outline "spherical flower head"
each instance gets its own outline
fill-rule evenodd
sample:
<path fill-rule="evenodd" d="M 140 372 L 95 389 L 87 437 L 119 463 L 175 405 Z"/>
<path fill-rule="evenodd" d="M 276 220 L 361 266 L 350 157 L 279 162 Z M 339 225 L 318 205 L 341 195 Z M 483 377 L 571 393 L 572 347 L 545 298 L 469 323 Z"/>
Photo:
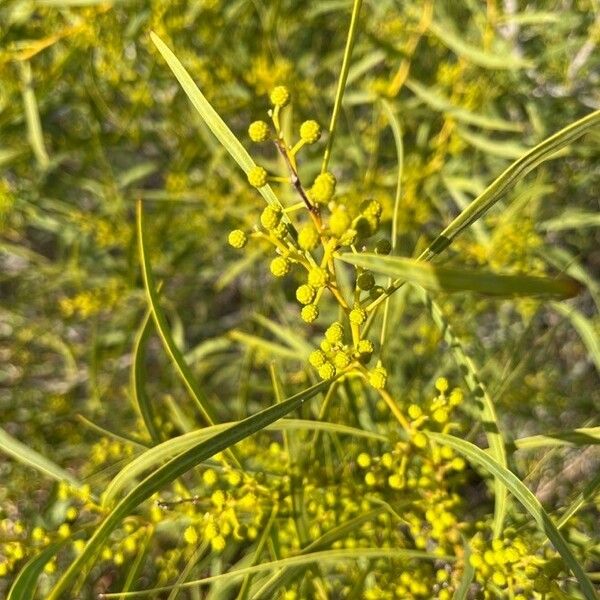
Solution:
<path fill-rule="evenodd" d="M 272 104 L 277 107 L 284 107 L 289 103 L 290 99 L 290 92 L 286 86 L 280 85 L 282 86 L 277 86 L 271 91 L 270 95 L 270 99 Z"/>
<path fill-rule="evenodd" d="M 351 362 L 351 359 L 347 352 L 340 351 L 335 354 L 334 360 L 334 364 L 337 369 L 342 370 L 349 366 Z"/>
<path fill-rule="evenodd" d="M 384 389 L 387 379 L 387 372 L 385 368 L 379 366 L 369 372 L 368 377 L 370 385 L 376 389 Z"/>
<path fill-rule="evenodd" d="M 276 227 L 269 231 L 271 231 L 271 232 L 276 238 L 281 240 L 284 239 L 288 232 L 286 224 L 281 221 Z"/>
<path fill-rule="evenodd" d="M 317 176 L 310 191 L 310 195 L 311 199 L 320 204 L 327 204 L 331 199 L 335 193 L 336 181 L 335 176 L 328 171 Z"/>
<path fill-rule="evenodd" d="M 329 221 L 329 227 L 332 233 L 337 237 L 342 237 L 351 226 L 352 220 L 347 210 L 343 207 L 338 207 L 333 211 Z"/>
<path fill-rule="evenodd" d="M 312 144 L 318 141 L 321 135 L 321 128 L 319 124 L 314 120 L 307 120 L 301 124 L 300 129 L 300 136 L 303 141 L 307 144 Z"/>
<path fill-rule="evenodd" d="M 193 526 L 189 525 L 185 530 L 183 535 L 185 542 L 191 545 L 193 545 L 197 543 L 198 539 L 198 534 L 196 530 Z"/>
<path fill-rule="evenodd" d="M 435 387 L 439 392 L 443 393 L 447 391 L 449 386 L 447 379 L 445 377 L 441 377 L 437 379 L 435 383 Z"/>
<path fill-rule="evenodd" d="M 282 256 L 274 258 L 270 264 L 270 270 L 272 274 L 276 277 L 282 277 L 289 273 L 290 269 L 290 261 Z"/>
<path fill-rule="evenodd" d="M 252 142 L 258 143 L 263 142 L 267 140 L 269 136 L 269 129 L 266 121 L 258 120 L 251 123 L 248 129 L 248 134 Z"/>
<path fill-rule="evenodd" d="M 375 281 L 374 277 L 372 273 L 368 271 L 363 271 L 357 278 L 357 285 L 361 290 L 368 291 L 372 289 L 375 285 Z"/>
<path fill-rule="evenodd" d="M 266 185 L 268 179 L 268 175 L 266 170 L 262 166 L 255 165 L 248 171 L 247 176 L 248 181 L 253 187 L 260 188 Z"/>
<path fill-rule="evenodd" d="M 237 229 L 239 230 L 234 230 L 230 232 L 228 238 L 228 242 L 233 248 L 240 249 L 246 245 L 248 240 L 247 236 L 244 231 Z"/>
<path fill-rule="evenodd" d="M 319 376 L 324 380 L 327 380 L 333 378 L 336 372 L 335 367 L 331 363 L 327 362 L 318 369 Z"/>
<path fill-rule="evenodd" d="M 263 210 L 260 217 L 260 221 L 264 228 L 268 230 L 272 230 L 276 228 L 279 224 L 281 220 L 281 209 L 275 206 L 267 205 Z"/>
<path fill-rule="evenodd" d="M 359 354 L 368 355 L 372 354 L 374 351 L 374 347 L 373 343 L 369 340 L 364 339 L 359 341 L 357 347 Z"/>
<path fill-rule="evenodd" d="M 318 307 L 314 304 L 308 304 L 302 308 L 301 313 L 301 319 L 307 323 L 311 323 L 315 321 L 319 316 L 319 312 Z"/>
<path fill-rule="evenodd" d="M 316 294 L 316 290 L 311 286 L 307 284 L 304 284 L 297 288 L 296 293 L 296 297 L 299 302 L 304 305 L 312 304 Z"/>
<path fill-rule="evenodd" d="M 310 353 L 308 360 L 310 364 L 317 369 L 324 365 L 326 361 L 326 354 L 321 350 L 317 349 Z"/>
<path fill-rule="evenodd" d="M 350 246 L 355 244 L 358 238 L 358 234 L 357 230 L 353 228 L 348 228 L 340 238 L 340 245 L 345 246 Z"/>
<path fill-rule="evenodd" d="M 349 318 L 350 322 L 356 325 L 362 325 L 366 321 L 367 317 L 366 311 L 359 307 L 358 307 L 351 310 L 349 314 Z"/>
<path fill-rule="evenodd" d="M 330 325 L 327 329 L 325 333 L 325 337 L 327 341 L 328 341 L 332 344 L 336 344 L 341 342 L 343 338 L 343 329 L 342 325 L 338 322 L 334 322 L 334 323 Z"/>
<path fill-rule="evenodd" d="M 357 463 L 360 467 L 364 469 L 368 468 L 371 464 L 371 459 L 370 455 L 364 452 L 358 455 L 357 459 Z"/>
<path fill-rule="evenodd" d="M 328 341 L 325 339 L 321 341 L 320 346 L 320 347 L 323 352 L 331 352 L 332 350 L 332 344 Z"/>
<path fill-rule="evenodd" d="M 313 226 L 308 225 L 301 229 L 298 235 L 298 243 L 301 249 L 306 251 L 310 251 L 316 248 L 318 244 L 319 240 L 319 236 L 317 232 Z"/>
<path fill-rule="evenodd" d="M 385 239 L 382 239 L 377 242 L 375 249 L 376 254 L 386 255 L 390 254 L 391 250 L 391 244 L 389 240 Z"/>
<path fill-rule="evenodd" d="M 329 281 L 329 273 L 324 269 L 318 267 L 314 267 L 309 271 L 308 278 L 308 284 L 316 288 L 320 288 L 326 286 Z"/>
<path fill-rule="evenodd" d="M 426 447 L 427 445 L 427 436 L 422 432 L 416 432 L 412 439 L 412 443 L 418 448 L 422 449 Z"/>
<path fill-rule="evenodd" d="M 382 207 L 380 203 L 376 200 L 365 200 L 361 205 L 361 212 L 366 216 L 372 216 L 376 218 L 380 217 L 382 213 Z"/>

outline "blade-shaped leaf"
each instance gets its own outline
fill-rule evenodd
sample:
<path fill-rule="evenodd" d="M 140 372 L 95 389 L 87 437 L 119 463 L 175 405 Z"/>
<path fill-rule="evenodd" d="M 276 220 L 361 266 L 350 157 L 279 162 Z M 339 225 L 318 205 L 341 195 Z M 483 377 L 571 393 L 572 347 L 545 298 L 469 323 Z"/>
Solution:
<path fill-rule="evenodd" d="M 330 385 L 331 381 L 324 381 L 293 396 L 287 400 L 257 413 L 207 439 L 177 456 L 149 475 L 119 502 L 96 529 L 81 553 L 64 573 L 49 594 L 46 600 L 58 600 L 65 597 L 65 593 L 75 577 L 84 572 L 88 562 L 107 540 L 113 530 L 119 526 L 122 520 L 153 494 L 163 488 L 200 463 L 262 429 L 298 408 L 307 400 L 313 397 Z"/>
<path fill-rule="evenodd" d="M 195 84 L 192 78 L 175 55 L 168 47 L 155 33 L 151 31 L 150 36 L 156 47 L 167 63 L 196 110 L 218 140 L 242 169 L 246 173 L 255 166 L 255 162 L 240 142 L 214 109 L 210 103 Z M 270 187 L 266 185 L 258 190 L 269 204 L 282 206 Z M 289 218 L 283 212 L 283 219 L 289 224 Z"/>
<path fill-rule="evenodd" d="M 81 487 L 82 484 L 68 472 L 49 459 L 39 453 L 21 442 L 6 432 L 4 429 L 0 428 L 0 451 L 4 452 L 20 462 L 35 469 L 40 472 L 58 481 L 65 481 L 76 487 Z"/>
<path fill-rule="evenodd" d="M 471 462 L 483 468 L 496 478 L 502 482 L 533 518 L 540 529 L 548 538 L 562 557 L 565 563 L 579 582 L 582 591 L 587 600 L 597 600 L 597 595 L 591 582 L 584 569 L 577 559 L 566 541 L 550 517 L 534 494 L 523 484 L 515 474 L 499 464 L 487 453 L 473 444 L 457 437 L 446 434 L 428 432 L 427 434 L 432 440 L 449 447 L 463 455 Z"/>
<path fill-rule="evenodd" d="M 142 203 L 139 199 L 136 204 L 136 209 L 138 237 L 138 245 L 144 285 L 149 306 L 158 332 L 164 348 L 173 363 L 181 379 L 199 410 L 205 422 L 210 425 L 214 424 L 217 420 L 213 409 L 208 399 L 202 391 L 184 358 L 181 350 L 177 347 L 165 316 L 161 308 L 145 241 Z"/>
<path fill-rule="evenodd" d="M 379 273 L 415 283 L 428 290 L 452 292 L 461 291 L 472 291 L 491 296 L 505 297 L 546 295 L 564 297 L 571 297 L 577 294 L 581 288 L 579 281 L 566 277 L 553 278 L 521 275 L 502 275 L 489 272 L 448 267 L 441 267 L 405 257 L 385 256 L 367 253 L 356 254 L 346 253 L 339 256 L 341 260 Z"/>
<path fill-rule="evenodd" d="M 205 440 L 210 437 L 236 424 L 237 423 L 223 423 L 198 430 L 173 438 L 149 449 L 137 457 L 118 473 L 105 490 L 102 500 L 104 506 L 109 506 L 120 492 L 145 471 Z M 285 431 L 312 430 L 351 436 L 382 441 L 388 441 L 384 435 L 341 424 L 300 419 L 283 419 L 266 427 L 269 430 Z"/>
<path fill-rule="evenodd" d="M 60 542 L 49 546 L 41 552 L 30 559 L 23 567 L 14 581 L 7 596 L 6 600 L 32 600 L 35 596 L 35 592 L 37 585 L 37 581 L 45 566 L 66 542 Z"/>
<path fill-rule="evenodd" d="M 565 147 L 586 133 L 592 128 L 600 125 L 600 109 L 571 124 L 537 145 L 527 153 L 513 163 L 495 180 L 463 211 L 451 222 L 422 254 L 421 258 L 428 260 L 449 246 L 456 237 L 466 228 L 482 216 L 513 186 L 539 165 L 553 157 L 557 151 Z"/>
<path fill-rule="evenodd" d="M 239 578 L 248 574 L 281 569 L 288 567 L 317 563 L 322 564 L 331 563 L 335 564 L 341 560 L 374 559 L 385 557 L 400 559 L 444 560 L 450 561 L 455 559 L 451 556 L 440 556 L 422 551 L 397 548 L 355 548 L 351 549 L 341 549 L 320 551 L 286 558 L 240 569 L 194 581 L 190 581 L 178 586 L 179 590 L 195 587 L 229 579 Z M 101 598 L 118 598 L 139 597 L 172 590 L 175 586 L 165 586 L 146 590 L 121 594 L 117 593 L 103 594 Z"/>
<path fill-rule="evenodd" d="M 134 405 L 137 409 L 148 432 L 151 438 L 153 443 L 158 444 L 162 439 L 154 421 L 154 411 L 147 394 L 145 390 L 145 368 L 144 364 L 146 352 L 146 345 L 151 333 L 153 324 L 152 317 L 153 312 L 151 309 L 146 312 L 141 325 L 137 332 L 134 343 L 133 354 L 133 364 L 131 370 L 131 395 Z"/>

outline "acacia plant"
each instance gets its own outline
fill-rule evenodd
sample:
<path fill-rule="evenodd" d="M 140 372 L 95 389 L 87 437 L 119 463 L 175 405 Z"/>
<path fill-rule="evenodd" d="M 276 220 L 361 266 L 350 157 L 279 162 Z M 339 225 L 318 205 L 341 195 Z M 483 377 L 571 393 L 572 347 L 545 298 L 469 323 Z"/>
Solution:
<path fill-rule="evenodd" d="M 135 242 L 147 309 L 132 344 L 131 395 L 139 422 L 135 436 L 106 431 L 90 451 L 91 470 L 103 468 L 113 457 L 127 462 L 104 489 L 95 489 L 0 429 L 0 447 L 59 481 L 54 499 L 63 517 L 55 529 L 5 519 L 1 525 L 0 577 L 14 576 L 8 600 L 34 598 L 38 584 L 47 600 L 96 595 L 101 598 L 277 598 L 454 599 L 479 598 L 542 599 L 597 598 L 598 539 L 580 512 L 597 497 L 600 481 L 594 478 L 553 515 L 516 473 L 514 454 L 518 449 L 597 445 L 600 434 L 596 425 L 512 439 L 487 379 L 491 373 L 471 357 L 472 337 L 451 321 L 453 292 L 477 315 L 480 304 L 502 300 L 525 319 L 545 305 L 571 315 L 567 300 L 582 294 L 585 282 L 574 270 L 555 272 L 545 263 L 531 262 L 527 241 L 537 248 L 536 232 L 508 231 L 493 209 L 518 213 L 529 200 L 527 176 L 551 159 L 556 160 L 600 124 L 600 111 L 590 112 L 522 153 L 434 233 L 428 226 L 407 236 L 408 215 L 421 211 L 410 174 L 423 178 L 440 169 L 439 157 L 449 155 L 455 120 L 510 130 L 511 123 L 478 114 L 474 107 L 450 108 L 427 169 L 405 153 L 404 130 L 412 115 L 399 113 L 395 101 L 404 84 L 427 103 L 439 107 L 442 101 L 410 79 L 406 61 L 389 81 L 374 81 L 367 99 L 376 109 L 375 128 L 390 128 L 394 177 L 384 183 L 395 190 L 391 198 L 381 196 L 374 147 L 364 173 L 353 176 L 336 156 L 353 150 L 340 134 L 346 102 L 361 101 L 345 96 L 361 22 L 362 0 L 354 0 L 333 98 L 309 98 L 306 90 L 280 79 L 254 106 L 246 137 L 238 139 L 202 93 L 182 63 L 156 32 L 150 38 L 197 112 L 216 155 L 225 150 L 243 172 L 245 189 L 231 183 L 224 257 L 233 264 L 222 287 L 233 286 L 242 273 L 297 306 L 271 319 L 257 293 L 253 317 L 270 335 L 269 339 L 235 329 L 199 349 L 202 358 L 235 341 L 269 371 L 259 397 L 268 407 L 249 411 L 244 399 L 216 398 L 204 390 L 175 330 L 166 297 L 171 283 L 155 273 L 160 235 L 152 226 L 157 212 L 142 193 L 135 196 Z M 154 332 L 191 401 L 193 418 L 169 399 L 170 418 L 162 415 L 148 389 L 147 351 Z M 427 346 L 441 348 L 445 359 L 428 366 L 421 389 L 410 389 L 398 366 L 402 360 L 415 370 Z M 484 248 L 498 235 L 504 255 L 521 247 L 524 268 L 504 269 L 501 258 L 486 259 Z M 425 3 L 408 57 L 431 22 L 432 3 Z M 597 362 L 597 344 L 583 316 L 573 319 Z M 398 343 L 407 316 L 430 323 Z M 306 112 L 312 102 L 332 105 L 327 123 Z M 454 51 L 470 54 L 464 43 L 439 30 L 439 37 Z M 85 583 L 98 580 L 108 564 L 116 573 L 105 587 Z M 84 301 L 64 301 L 65 312 L 89 310 Z M 490 68 L 499 68 L 492 53 L 482 54 Z M 256 161 L 245 147 L 248 140 L 254 144 Z M 478 242 L 464 242 L 473 231 Z M 466 198 L 458 186 L 453 197 Z"/>

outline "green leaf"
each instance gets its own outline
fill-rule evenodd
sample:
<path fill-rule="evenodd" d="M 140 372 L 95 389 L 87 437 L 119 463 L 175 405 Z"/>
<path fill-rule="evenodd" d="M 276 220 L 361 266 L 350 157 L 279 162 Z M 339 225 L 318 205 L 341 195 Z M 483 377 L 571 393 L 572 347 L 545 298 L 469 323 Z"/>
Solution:
<path fill-rule="evenodd" d="M 474 64 L 488 69 L 507 70 L 517 69 L 531 66 L 530 62 L 506 53 L 493 52 L 487 52 L 483 48 L 477 47 L 467 44 L 462 36 L 437 22 L 431 22 L 429 29 L 439 40 L 456 54 Z"/>
<path fill-rule="evenodd" d="M 559 231 L 567 229 L 578 229 L 592 227 L 600 227 L 600 214 L 596 213 L 580 211 L 567 210 L 562 214 L 555 218 L 539 223 L 538 227 L 543 231 Z"/>
<path fill-rule="evenodd" d="M 568 319 L 573 327 L 579 335 L 591 358 L 599 374 L 600 372 L 600 339 L 598 335 L 597 329 L 591 320 L 586 317 L 574 307 L 565 304 L 552 302 L 552 308 Z"/>
<path fill-rule="evenodd" d="M 560 518 L 557 523 L 557 528 L 560 529 L 569 521 L 571 517 L 575 514 L 588 502 L 594 499 L 597 492 L 600 488 L 600 473 L 598 473 L 591 481 L 586 484 L 584 488 L 569 505 L 567 509 Z"/>
<path fill-rule="evenodd" d="M 535 495 L 520 481 L 516 475 L 498 463 L 484 451 L 473 444 L 457 437 L 446 434 L 426 432 L 429 437 L 434 441 L 449 447 L 463 455 L 471 462 L 483 468 L 498 480 L 500 480 L 533 518 L 539 528 L 548 538 L 578 581 L 586 600 L 597 600 L 597 596 L 593 586 L 584 569 L 574 555 L 568 544 Z"/>
<path fill-rule="evenodd" d="M 88 563 L 126 516 L 135 510 L 141 503 L 191 469 L 209 458 L 266 427 L 301 406 L 306 401 L 331 385 L 331 381 L 324 381 L 293 396 L 287 400 L 259 412 L 201 442 L 175 457 L 149 475 L 121 500 L 97 527 L 81 553 L 64 573 L 49 594 L 46 600 L 58 600 L 65 597 L 65 593 L 75 578 L 85 571 Z"/>
<path fill-rule="evenodd" d="M 509 190 L 518 182 L 538 166 L 555 155 L 557 151 L 567 146 L 593 128 L 600 124 L 600 109 L 571 124 L 537 145 L 523 156 L 512 164 L 495 180 L 464 210 L 451 222 L 422 254 L 421 258 L 428 260 L 449 246 L 452 242 L 462 231 L 480 218 Z"/>
<path fill-rule="evenodd" d="M 121 491 L 131 483 L 142 473 L 148 469 L 155 467 L 164 461 L 192 447 L 214 435 L 237 424 L 235 423 L 223 423 L 197 430 L 171 439 L 149 449 L 137 457 L 118 473 L 105 490 L 102 499 L 103 506 L 109 506 Z M 265 429 L 279 431 L 291 431 L 306 430 L 319 431 L 381 441 L 388 441 L 384 435 L 336 423 L 298 419 L 282 419 L 276 423 L 268 425 Z"/>
<path fill-rule="evenodd" d="M 179 82 L 184 91 L 203 120 L 218 140 L 246 174 L 256 165 L 253 159 L 195 84 L 192 78 L 182 64 L 168 47 L 155 33 L 151 31 L 150 35 L 151 39 Z M 270 186 L 266 185 L 258 189 L 259 192 L 268 203 L 283 208 Z M 283 212 L 283 219 L 289 226 L 291 223 L 288 216 Z"/>
<path fill-rule="evenodd" d="M 31 67 L 29 61 L 23 61 L 19 63 L 21 76 L 22 88 L 22 94 L 29 141 L 35 157 L 39 165 L 42 169 L 46 169 L 49 165 L 49 157 L 45 146 L 38 105 L 33 87 L 33 81 Z"/>
<path fill-rule="evenodd" d="M 495 156 L 506 159 L 514 159 L 518 158 L 527 151 L 526 147 L 512 141 L 503 141 L 491 139 L 490 138 L 473 132 L 463 127 L 457 127 L 456 132 L 462 139 L 477 149 L 482 151 L 487 155 Z"/>
<path fill-rule="evenodd" d="M 475 569 L 471 564 L 469 559 L 471 554 L 470 544 L 463 538 L 464 555 L 463 559 L 464 569 L 459 585 L 454 593 L 453 600 L 466 600 L 475 574 Z"/>
<path fill-rule="evenodd" d="M 200 388 L 193 375 L 180 350 L 176 345 L 159 302 L 158 294 L 145 242 L 143 212 L 142 203 L 139 199 L 136 204 L 136 208 L 139 254 L 146 295 L 151 313 L 164 348 L 182 381 L 189 392 L 204 420 L 207 424 L 212 425 L 217 421 L 215 413 L 208 399 Z"/>
<path fill-rule="evenodd" d="M 155 424 L 154 417 L 154 411 L 151 403 L 145 390 L 145 368 L 146 346 L 152 330 L 152 318 L 153 312 L 150 308 L 146 313 L 140 326 L 136 334 L 133 350 L 133 360 L 130 383 L 131 395 L 134 406 L 138 411 L 147 430 L 154 444 L 158 444 L 162 440 L 160 433 Z"/>
<path fill-rule="evenodd" d="M 554 278 L 520 275 L 502 275 L 476 269 L 472 270 L 439 266 L 408 258 L 364 253 L 359 254 L 345 253 L 337 257 L 344 261 L 379 273 L 415 283 L 429 290 L 450 292 L 471 291 L 491 296 L 503 297 L 548 295 L 562 297 L 572 297 L 580 291 L 580 285 L 576 280 L 565 277 Z"/>
<path fill-rule="evenodd" d="M 438 556 L 434 554 L 416 550 L 385 548 L 356 548 L 349 549 L 328 550 L 290 557 L 284 559 L 268 562 L 189 582 L 176 586 L 179 590 L 210 584 L 220 581 L 239 578 L 248 574 L 256 573 L 310 564 L 334 564 L 342 560 L 349 560 L 366 559 L 371 560 L 384 557 L 411 560 L 415 559 L 434 560 L 444 560 L 451 561 L 455 557 L 447 556 Z M 165 586 L 146 590 L 124 594 L 114 593 L 104 594 L 102 598 L 123 598 L 144 596 L 172 590 L 175 586 Z"/>
<path fill-rule="evenodd" d="M 442 112 L 460 122 L 470 125 L 492 130 L 517 132 L 523 129 L 522 125 L 501 119 L 475 113 L 460 107 L 452 104 L 450 100 L 431 88 L 423 85 L 415 80 L 408 78 L 404 85 L 432 109 L 437 111 Z"/>
<path fill-rule="evenodd" d="M 45 566 L 66 542 L 60 542 L 49 546 L 40 553 L 31 558 L 20 571 L 13 583 L 7 596 L 6 600 L 32 600 L 35 596 L 38 579 Z"/>
<path fill-rule="evenodd" d="M 600 444 L 600 427 L 593 427 L 589 428 L 582 428 L 566 431 L 561 431 L 540 435 L 529 436 L 525 438 L 518 439 L 514 441 L 514 446 L 520 450 L 527 450 L 550 446 L 579 446 Z"/>
<path fill-rule="evenodd" d="M 0 450 L 11 456 L 19 462 L 35 469 L 45 475 L 58 481 L 65 481 L 77 488 L 82 485 L 75 477 L 52 461 L 13 437 L 0 427 Z"/>
<path fill-rule="evenodd" d="M 451 350 L 453 357 L 468 388 L 473 395 L 479 412 L 482 424 L 492 455 L 501 466 L 507 467 L 507 455 L 504 441 L 493 401 L 474 362 L 468 355 L 464 349 L 460 339 L 456 337 L 451 326 L 447 321 L 439 307 L 422 288 L 416 288 L 418 295 L 427 308 L 434 322 L 442 334 L 445 341 Z M 494 483 L 494 491 L 495 501 L 493 527 L 493 533 L 496 538 L 502 535 L 507 502 L 507 490 L 500 480 L 496 479 Z"/>
<path fill-rule="evenodd" d="M 248 334 L 238 330 L 233 330 L 228 333 L 228 337 L 248 347 L 260 350 L 270 356 L 277 356 L 281 358 L 293 360 L 301 360 L 305 357 L 296 350 L 290 348 L 262 338 L 254 335 Z"/>

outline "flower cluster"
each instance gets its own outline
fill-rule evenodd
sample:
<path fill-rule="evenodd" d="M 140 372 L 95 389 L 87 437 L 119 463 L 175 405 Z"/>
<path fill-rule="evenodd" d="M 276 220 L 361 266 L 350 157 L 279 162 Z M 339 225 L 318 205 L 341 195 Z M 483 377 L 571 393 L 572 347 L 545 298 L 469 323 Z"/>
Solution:
<path fill-rule="evenodd" d="M 303 147 L 316 143 L 323 134 L 320 125 L 314 120 L 304 121 L 299 128 L 299 139 L 292 145 L 285 139 L 280 124 L 281 110 L 290 103 L 290 94 L 285 86 L 276 86 L 269 95 L 273 107 L 269 112 L 271 127 L 266 121 L 255 121 L 249 125 L 248 134 L 252 141 L 258 143 L 271 141 L 284 160 L 288 171 L 286 176 L 270 175 L 263 166 L 255 165 L 247 172 L 248 182 L 254 187 L 261 189 L 270 182 L 289 182 L 298 194 L 298 203 L 286 207 L 274 202 L 265 207 L 254 230 L 249 232 L 237 229 L 229 233 L 228 242 L 234 248 L 243 249 L 251 238 L 268 242 L 275 252 L 269 266 L 272 276 L 280 278 L 290 275 L 300 280 L 295 295 L 300 306 L 300 318 L 310 325 L 320 317 L 319 306 L 325 292 L 329 292 L 344 314 L 343 322 L 334 322 L 327 330 L 320 348 L 312 353 L 309 361 L 323 379 L 329 379 L 338 374 L 360 370 L 369 360 L 374 352 L 374 345 L 365 336 L 370 304 L 384 292 L 371 271 L 355 268 L 352 300 L 345 297 L 337 272 L 338 267 L 334 260 L 337 252 L 344 249 L 355 252 L 369 249 L 380 254 L 388 254 L 391 250 L 391 243 L 385 238 L 373 239 L 380 227 L 383 209 L 379 200 L 367 199 L 357 203 L 336 194 L 337 181 L 334 174 L 326 170 L 316 175 L 311 186 L 305 189 L 300 179 L 297 162 L 297 154 Z M 387 371 L 379 364 L 365 376 L 376 389 L 386 387 Z M 299 209 L 305 209 L 297 219 L 291 219 Z M 350 332 L 346 341 L 344 329 Z"/>

